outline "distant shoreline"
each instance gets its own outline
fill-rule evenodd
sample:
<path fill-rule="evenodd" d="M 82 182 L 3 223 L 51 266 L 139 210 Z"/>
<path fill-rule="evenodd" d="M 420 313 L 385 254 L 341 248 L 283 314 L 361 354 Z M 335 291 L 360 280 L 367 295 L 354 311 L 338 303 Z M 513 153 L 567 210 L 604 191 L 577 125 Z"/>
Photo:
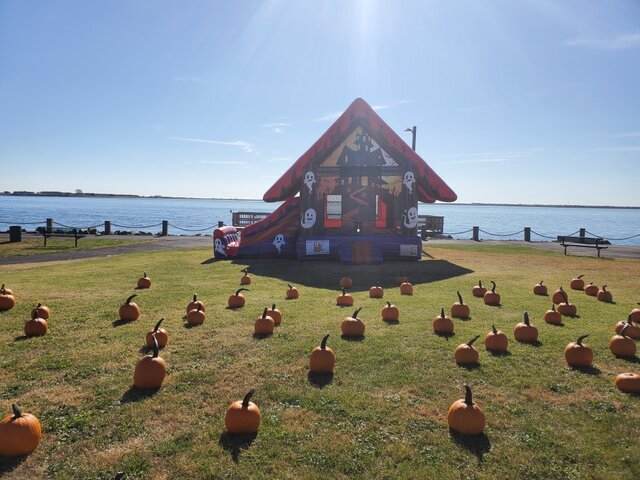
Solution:
<path fill-rule="evenodd" d="M 215 200 L 238 201 L 262 201 L 258 198 L 236 198 L 202 197 L 165 196 L 159 195 L 148 196 L 132 194 L 89 193 L 81 193 L 50 191 L 36 192 L 18 191 L 10 192 L 0 192 L 0 196 L 20 196 L 43 197 L 105 198 L 128 198 L 151 199 L 173 199 L 196 200 Z M 584 205 L 568 204 L 564 205 L 558 204 L 534 204 L 512 203 L 491 203 L 475 202 L 465 203 L 459 202 L 449 203 L 439 202 L 438 205 L 498 206 L 558 208 L 590 208 L 613 209 L 640 209 L 640 206 L 589 205 Z"/>

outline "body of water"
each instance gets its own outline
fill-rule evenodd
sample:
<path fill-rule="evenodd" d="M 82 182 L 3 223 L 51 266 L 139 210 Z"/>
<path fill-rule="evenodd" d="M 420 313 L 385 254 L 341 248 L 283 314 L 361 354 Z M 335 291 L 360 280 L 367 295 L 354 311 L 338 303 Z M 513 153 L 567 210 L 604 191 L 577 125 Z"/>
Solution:
<path fill-rule="evenodd" d="M 176 235 L 210 234 L 220 221 L 231 225 L 231 211 L 243 211 L 270 212 L 276 209 L 281 203 L 268 204 L 260 200 L 216 200 L 194 199 L 78 197 L 10 196 L 0 195 L 0 231 L 7 231 L 10 225 L 21 225 L 29 231 L 45 224 L 46 218 L 53 218 L 55 226 L 65 226 L 85 228 L 95 226 L 101 231 L 105 220 L 112 221 L 112 231 L 119 230 L 141 231 L 157 233 L 161 230 L 160 224 L 164 220 L 169 221 L 169 233 Z M 551 241 L 558 235 L 571 235 L 581 228 L 585 228 L 589 235 L 605 237 L 617 244 L 640 245 L 640 209 L 553 207 L 443 204 L 419 204 L 419 214 L 444 216 L 444 231 L 456 238 L 471 239 L 470 229 L 474 226 L 481 227 L 480 239 L 514 239 L 523 240 L 523 227 L 532 227 L 532 241 Z"/>

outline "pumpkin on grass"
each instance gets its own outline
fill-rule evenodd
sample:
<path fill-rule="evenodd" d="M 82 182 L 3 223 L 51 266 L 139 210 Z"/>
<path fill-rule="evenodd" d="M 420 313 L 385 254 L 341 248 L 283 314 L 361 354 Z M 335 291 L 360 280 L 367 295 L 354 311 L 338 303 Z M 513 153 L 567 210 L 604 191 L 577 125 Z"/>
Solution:
<path fill-rule="evenodd" d="M 433 330 L 435 334 L 442 335 L 448 335 L 454 332 L 454 324 L 450 317 L 445 315 L 444 308 L 441 308 L 440 315 L 435 317 L 433 321 Z"/>
<path fill-rule="evenodd" d="M 564 291 L 562 286 L 560 286 L 558 290 L 554 291 L 554 292 L 552 296 L 552 302 L 557 305 L 561 303 L 566 299 L 568 298 L 566 294 Z"/>
<path fill-rule="evenodd" d="M 252 389 L 244 396 L 243 400 L 234 402 L 228 407 L 225 416 L 225 426 L 228 433 L 233 434 L 245 434 L 256 433 L 259 427 L 261 416 L 260 411 L 256 404 L 250 401 L 256 390 Z"/>
<path fill-rule="evenodd" d="M 15 298 L 3 285 L 0 289 L 0 311 L 7 311 L 11 309 L 15 306 Z"/>
<path fill-rule="evenodd" d="M 189 313 L 188 312 L 194 309 L 197 309 L 199 305 L 201 307 L 200 308 L 203 312 L 207 310 L 206 309 L 205 306 L 203 302 L 197 299 L 197 294 L 194 293 L 192 301 L 187 305 L 186 310 L 187 315 Z"/>
<path fill-rule="evenodd" d="M 401 274 L 397 276 L 395 280 L 396 284 L 396 285 L 400 286 L 402 284 L 406 282 L 408 282 L 408 278 L 405 274 Z"/>
<path fill-rule="evenodd" d="M 613 297 L 611 293 L 611 292 L 606 290 L 607 286 L 608 285 L 603 285 L 602 289 L 598 291 L 597 296 L 596 295 L 597 300 L 602 302 L 609 303 L 613 302 Z"/>
<path fill-rule="evenodd" d="M 626 335 L 626 331 L 629 325 L 625 325 L 622 329 L 619 334 L 614 335 L 609 342 L 610 349 L 614 356 L 618 357 L 627 358 L 631 358 L 635 357 L 636 351 L 636 345 L 635 341 Z"/>
<path fill-rule="evenodd" d="M 273 319 L 275 327 L 281 324 L 282 318 L 282 312 L 278 309 L 276 308 L 276 304 L 274 303 L 271 308 L 267 311 L 267 315 Z"/>
<path fill-rule="evenodd" d="M 349 294 L 346 292 L 345 288 L 342 288 L 342 294 L 338 296 L 336 301 L 338 306 L 352 306 L 354 302 L 353 297 Z"/>
<path fill-rule="evenodd" d="M 202 325 L 206 319 L 206 315 L 204 311 L 200 305 L 198 305 L 197 308 L 191 310 L 187 313 L 186 320 L 188 324 L 193 326 Z"/>
<path fill-rule="evenodd" d="M 357 317 L 362 308 L 361 306 L 353 313 L 351 317 L 344 318 L 341 324 L 341 328 L 342 334 L 346 337 L 360 337 L 364 336 L 365 330 L 365 325 L 363 321 Z"/>
<path fill-rule="evenodd" d="M 548 295 L 548 291 L 546 286 L 544 285 L 542 279 L 539 283 L 534 286 L 533 291 L 534 295 L 546 296 Z"/>
<path fill-rule="evenodd" d="M 382 308 L 381 313 L 383 321 L 392 322 L 399 322 L 399 311 L 398 307 L 394 305 L 387 301 L 386 306 Z"/>
<path fill-rule="evenodd" d="M 156 340 L 158 344 L 159 348 L 163 348 L 167 345 L 168 341 L 168 334 L 166 330 L 160 326 L 164 320 L 162 317 L 155 325 L 153 329 L 147 332 L 146 337 L 146 344 L 149 348 L 154 346 L 153 337 L 155 336 Z"/>
<path fill-rule="evenodd" d="M 621 391 L 625 393 L 640 393 L 640 374 L 634 373 L 621 373 L 616 376 L 615 380 L 615 384 L 617 388 Z"/>
<path fill-rule="evenodd" d="M 596 297 L 599 291 L 599 288 L 591 282 L 584 288 L 585 295 L 592 296 Z"/>
<path fill-rule="evenodd" d="M 332 373 L 335 365 L 335 355 L 331 348 L 326 346 L 329 334 L 323 337 L 323 338 L 320 346 L 313 349 L 310 358 L 310 371 L 314 373 L 323 374 Z"/>
<path fill-rule="evenodd" d="M 451 308 L 451 316 L 455 318 L 465 319 L 470 317 L 470 307 L 466 304 L 464 304 L 462 297 L 459 291 L 457 291 L 457 295 L 459 301 L 453 304 Z"/>
<path fill-rule="evenodd" d="M 250 290 L 246 288 L 240 288 L 232 295 L 228 299 L 228 307 L 232 309 L 241 308 L 245 305 L 245 298 L 241 292 Z"/>
<path fill-rule="evenodd" d="M 254 324 L 254 333 L 257 335 L 273 335 L 275 323 L 272 317 L 268 316 L 268 308 L 264 308 L 262 316 L 257 318 Z"/>
<path fill-rule="evenodd" d="M 384 292 L 383 287 L 380 286 L 378 282 L 376 282 L 376 284 L 369 289 L 369 294 L 370 298 L 383 298 L 384 294 Z"/>
<path fill-rule="evenodd" d="M 240 284 L 241 285 L 250 285 L 252 280 L 250 276 L 248 274 L 248 268 L 246 268 L 240 271 L 244 273 L 245 274 L 241 277 Z"/>
<path fill-rule="evenodd" d="M 524 320 L 516 325 L 514 329 L 514 335 L 515 339 L 521 342 L 530 343 L 536 342 L 538 338 L 538 332 L 537 328 L 530 323 L 529 316 L 527 310 L 524 313 Z"/>
<path fill-rule="evenodd" d="M 47 333 L 48 325 L 46 319 L 38 317 L 34 309 L 31 319 L 24 323 L 24 332 L 27 337 L 34 337 L 43 336 Z"/>
<path fill-rule="evenodd" d="M 152 355 L 146 355 L 137 362 L 134 373 L 134 387 L 141 389 L 160 389 L 166 374 L 166 363 L 159 355 L 159 346 L 155 336 L 152 336 L 153 340 Z"/>
<path fill-rule="evenodd" d="M 134 302 L 131 300 L 137 296 L 135 293 L 126 299 L 125 303 L 120 306 L 119 311 L 119 316 L 122 321 L 134 321 L 138 319 L 140 315 L 140 307 Z"/>
<path fill-rule="evenodd" d="M 137 283 L 137 287 L 140 289 L 149 289 L 151 286 L 151 279 L 148 277 L 147 272 L 144 272 L 142 277 L 138 279 Z"/>
<path fill-rule="evenodd" d="M 454 359 L 458 365 L 471 364 L 477 364 L 479 359 L 479 352 L 473 347 L 473 343 L 479 338 L 479 335 L 474 337 L 466 343 L 461 344 L 457 346 L 454 352 Z"/>
<path fill-rule="evenodd" d="M 558 311 L 561 315 L 570 317 L 574 318 L 577 314 L 577 307 L 573 304 L 570 303 L 565 292 L 561 292 L 565 299 L 558 305 Z"/>
<path fill-rule="evenodd" d="M 574 290 L 583 290 L 585 285 L 584 280 L 582 280 L 583 275 L 579 275 L 571 280 L 570 284 L 570 288 Z"/>
<path fill-rule="evenodd" d="M 29 413 L 23 413 L 16 404 L 12 404 L 12 408 L 13 414 L 6 417 L 0 423 L 0 456 L 9 457 L 17 457 L 25 455 L 33 451 L 39 444 L 42 437 L 41 426 L 39 420 L 33 415 Z"/>
<path fill-rule="evenodd" d="M 496 283 L 491 280 L 492 288 L 490 291 L 485 292 L 483 298 L 486 305 L 492 306 L 496 306 L 500 305 L 500 295 L 495 291 L 496 287 Z"/>
<path fill-rule="evenodd" d="M 6 294 L 14 296 L 14 294 L 13 290 L 7 287 L 6 288 L 4 283 L 0 285 L 0 291 L 4 291 Z"/>
<path fill-rule="evenodd" d="M 632 321 L 632 317 L 633 316 L 629 315 L 626 322 L 622 321 L 618 322 L 615 326 L 615 332 L 619 334 L 625 326 L 627 327 L 625 331 L 627 336 L 633 339 L 640 339 L 640 327 L 634 325 Z"/>
<path fill-rule="evenodd" d="M 50 310 L 47 306 L 43 305 L 39 302 L 36 307 L 32 310 L 31 315 L 42 319 L 47 320 L 49 319 L 51 314 Z"/>
<path fill-rule="evenodd" d="M 488 351 L 499 353 L 503 353 L 508 351 L 508 339 L 505 333 L 501 331 L 496 329 L 495 325 L 492 325 L 492 331 L 486 334 L 484 341 L 485 347 Z"/>
<path fill-rule="evenodd" d="M 298 299 L 299 297 L 299 292 L 297 288 L 292 286 L 293 285 L 288 284 L 288 288 L 286 292 L 286 298 L 289 299 Z"/>
<path fill-rule="evenodd" d="M 472 294 L 474 297 L 483 298 L 487 290 L 482 284 L 481 280 L 479 280 L 478 285 L 474 286 L 472 289 Z"/>
<path fill-rule="evenodd" d="M 546 323 L 554 325 L 561 325 L 562 323 L 562 316 L 555 308 L 555 304 L 552 304 L 552 305 L 551 309 L 546 312 L 544 316 L 544 319 Z"/>
<path fill-rule="evenodd" d="M 630 314 L 631 320 L 636 323 L 640 323 L 640 309 L 636 307 L 637 308 L 633 308 Z M 640 305 L 640 303 L 637 304 Z"/>
<path fill-rule="evenodd" d="M 458 433 L 464 435 L 480 435 L 484 430 L 486 425 L 486 421 L 484 413 L 477 404 L 473 402 L 471 387 L 465 384 L 465 398 L 455 401 L 448 410 L 447 419 L 449 428 Z"/>
<path fill-rule="evenodd" d="M 342 276 L 339 282 L 339 284 L 341 289 L 350 289 L 352 286 L 353 282 L 351 278 L 346 276 Z"/>
<path fill-rule="evenodd" d="M 400 291 L 401 295 L 413 295 L 413 285 L 409 282 L 405 282 L 400 285 Z"/>
<path fill-rule="evenodd" d="M 593 350 L 586 344 L 582 343 L 584 339 L 588 337 L 588 335 L 583 335 L 578 338 L 576 342 L 570 342 L 565 348 L 564 353 L 567 364 L 572 367 L 587 367 L 592 365 L 593 357 Z"/>

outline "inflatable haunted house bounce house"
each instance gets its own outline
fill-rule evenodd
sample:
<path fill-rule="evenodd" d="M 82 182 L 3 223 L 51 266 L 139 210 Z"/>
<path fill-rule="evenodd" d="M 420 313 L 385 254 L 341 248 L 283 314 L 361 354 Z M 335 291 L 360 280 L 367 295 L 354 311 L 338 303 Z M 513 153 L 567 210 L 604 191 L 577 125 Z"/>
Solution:
<path fill-rule="evenodd" d="M 281 206 L 264 219 L 246 227 L 239 238 L 235 227 L 225 226 L 214 230 L 214 250 L 216 258 L 258 258 L 339 259 L 346 263 L 376 263 L 391 259 L 419 260 L 422 253 L 422 239 L 417 235 L 418 215 L 418 202 L 456 201 L 456 194 L 378 115 L 363 99 L 356 99 L 315 144 L 296 161 L 264 195 L 264 202 L 283 202 Z"/>

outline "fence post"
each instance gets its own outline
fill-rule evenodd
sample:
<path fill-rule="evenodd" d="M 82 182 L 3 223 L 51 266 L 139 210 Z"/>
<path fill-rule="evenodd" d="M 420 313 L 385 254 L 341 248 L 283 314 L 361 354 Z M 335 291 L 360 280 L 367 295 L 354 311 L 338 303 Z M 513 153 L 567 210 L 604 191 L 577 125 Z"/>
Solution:
<path fill-rule="evenodd" d="M 224 222 L 222 221 L 218 221 L 218 228 L 220 228 L 224 226 Z"/>
<path fill-rule="evenodd" d="M 579 231 L 579 236 L 581 237 L 585 237 L 586 229 L 584 228 L 580 228 Z"/>
<path fill-rule="evenodd" d="M 168 234 L 168 222 L 167 220 L 163 220 L 162 223 L 162 231 L 161 235 L 163 236 L 167 236 Z"/>
<path fill-rule="evenodd" d="M 473 226 L 473 235 L 472 239 L 475 241 L 479 241 L 479 227 L 477 226 Z"/>
<path fill-rule="evenodd" d="M 9 228 L 10 242 L 13 243 L 17 242 L 21 242 L 21 235 L 22 231 L 21 226 L 10 226 Z"/>
<path fill-rule="evenodd" d="M 526 242 L 530 242 L 531 240 L 531 231 L 530 227 L 525 227 L 524 230 L 524 241 Z"/>
<path fill-rule="evenodd" d="M 48 233 L 52 233 L 53 221 L 51 218 L 47 218 L 46 221 L 46 232 Z"/>
<path fill-rule="evenodd" d="M 111 222 L 109 221 L 104 221 L 104 235 L 111 235 Z"/>

